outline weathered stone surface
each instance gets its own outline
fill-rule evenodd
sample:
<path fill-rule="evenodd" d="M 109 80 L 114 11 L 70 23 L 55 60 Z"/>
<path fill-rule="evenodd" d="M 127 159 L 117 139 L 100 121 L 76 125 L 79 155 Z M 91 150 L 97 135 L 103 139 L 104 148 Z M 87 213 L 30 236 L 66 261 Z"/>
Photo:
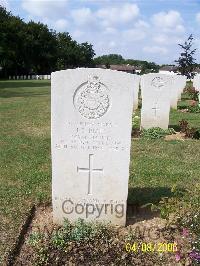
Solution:
<path fill-rule="evenodd" d="M 100 69 L 82 69 L 66 70 L 52 73 L 51 79 L 52 85 L 52 107 L 51 111 L 52 115 L 52 168 L 53 182 L 52 186 L 53 206 L 53 214 L 55 223 L 62 223 L 65 217 L 72 221 L 81 218 L 89 220 L 96 220 L 110 222 L 114 224 L 125 225 L 126 217 L 126 205 L 128 190 L 129 167 L 130 155 L 133 100 L 135 77 L 134 75 L 116 71 Z"/>
<path fill-rule="evenodd" d="M 135 75 L 135 79 L 133 89 L 134 87 L 134 96 L 133 109 L 136 110 L 138 109 L 139 93 L 139 88 L 140 84 L 141 76 L 137 75 Z"/>
<path fill-rule="evenodd" d="M 152 74 L 147 74 L 142 76 L 141 81 L 142 104 L 141 119 L 141 128 L 148 129 L 154 127 L 159 127 L 163 129 L 168 129 L 169 120 L 170 104 L 171 97 L 172 81 L 172 77 L 164 74 L 150 73 Z"/>
<path fill-rule="evenodd" d="M 200 91 L 200 75 L 199 74 L 194 77 L 193 86 L 197 91 Z"/>

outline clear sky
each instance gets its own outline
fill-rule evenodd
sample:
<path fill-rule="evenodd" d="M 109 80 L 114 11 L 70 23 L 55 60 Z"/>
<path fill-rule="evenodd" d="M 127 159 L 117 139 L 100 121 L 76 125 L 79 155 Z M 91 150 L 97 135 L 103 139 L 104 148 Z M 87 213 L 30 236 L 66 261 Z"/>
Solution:
<path fill-rule="evenodd" d="M 198 50 L 196 55 L 197 63 L 200 63 L 200 0 L 133 0 L 131 1 L 125 0 L 37 0 L 0 0 L 0 4 L 6 6 L 7 10 L 11 11 L 14 15 L 18 15 L 26 21 L 33 20 L 43 22 L 56 31 L 68 31 L 72 37 L 79 42 L 86 42 L 92 43 L 97 56 L 103 54 L 116 53 L 121 54 L 124 58 L 128 58 L 152 61 L 161 64 L 167 63 L 173 64 L 174 60 L 178 58 L 180 50 L 177 44 L 183 42 L 192 33 L 195 39 L 195 46 Z"/>

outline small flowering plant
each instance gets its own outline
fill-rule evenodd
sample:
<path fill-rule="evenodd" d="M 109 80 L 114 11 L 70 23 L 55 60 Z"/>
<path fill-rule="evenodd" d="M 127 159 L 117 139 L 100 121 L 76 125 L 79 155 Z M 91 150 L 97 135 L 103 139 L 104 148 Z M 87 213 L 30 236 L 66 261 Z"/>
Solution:
<path fill-rule="evenodd" d="M 137 114 L 136 116 L 134 112 L 132 120 L 132 126 L 136 128 L 137 126 L 139 129 L 140 125 L 140 118 Z"/>
<path fill-rule="evenodd" d="M 174 236 L 174 240 L 177 244 L 177 250 L 174 258 L 176 262 L 180 262 L 180 265 L 194 265 L 190 263 L 200 264 L 200 184 L 196 184 L 193 189 L 184 191 L 174 187 L 172 189 L 173 196 L 170 198 L 162 199 L 157 208 L 159 208 L 161 214 L 164 214 L 164 218 L 168 220 L 169 224 L 175 224 L 180 232 Z"/>

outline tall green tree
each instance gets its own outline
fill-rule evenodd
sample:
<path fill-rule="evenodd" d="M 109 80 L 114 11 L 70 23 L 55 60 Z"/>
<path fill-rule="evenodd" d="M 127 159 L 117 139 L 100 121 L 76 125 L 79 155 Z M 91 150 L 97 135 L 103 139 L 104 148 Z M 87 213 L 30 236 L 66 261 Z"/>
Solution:
<path fill-rule="evenodd" d="M 95 55 L 95 53 L 93 49 L 93 46 L 87 42 L 79 44 L 79 66 L 84 66 L 89 67 L 94 65 L 93 58 Z"/>
<path fill-rule="evenodd" d="M 91 66 L 93 63 L 93 58 L 95 54 L 92 45 L 86 42 L 80 44 L 73 40 L 69 33 L 57 33 L 47 27 L 49 26 L 31 21 L 26 23 L 18 17 L 14 16 L 0 5 L 0 69 L 0 76 L 8 77 L 8 75 L 19 75 L 21 74 L 26 75 L 35 73 L 40 74 L 47 74 L 56 70 L 65 69 L 69 67 L 86 66 Z"/>
<path fill-rule="evenodd" d="M 47 25 L 45 25 L 41 23 L 36 23 L 32 21 L 26 25 L 26 29 L 25 32 L 26 34 L 24 42 L 25 42 L 25 47 L 24 56 L 26 63 L 27 71 L 30 73 L 39 73 L 43 74 L 48 73 L 56 69 L 57 55 L 57 44 L 56 33 L 53 31 L 48 29 Z"/>
<path fill-rule="evenodd" d="M 179 44 L 182 50 L 180 55 L 179 59 L 175 61 L 178 65 L 179 70 L 183 76 L 184 75 L 188 77 L 188 78 L 192 78 L 194 75 L 194 70 L 196 66 L 195 61 L 196 61 L 195 57 L 196 49 L 193 49 L 193 39 L 194 41 L 193 35 L 190 35 L 186 41 L 185 40 L 184 44 Z"/>
<path fill-rule="evenodd" d="M 63 32 L 65 33 L 58 33 L 57 36 L 57 53 L 58 51 L 57 58 L 57 67 L 59 70 L 64 69 L 75 66 L 77 66 L 78 62 L 77 49 L 77 42 L 73 40 L 69 34 L 70 33 Z"/>
<path fill-rule="evenodd" d="M 0 66 L 3 68 L 3 72 L 6 76 L 7 73 L 12 74 L 18 73 L 18 69 L 21 70 L 25 67 L 25 64 L 23 56 L 24 47 L 24 43 L 23 41 L 25 37 L 25 32 L 24 34 L 25 27 L 25 23 L 18 17 L 13 16 L 10 12 L 7 12 L 4 8 L 0 6 Z"/>
<path fill-rule="evenodd" d="M 71 67 L 76 67 L 91 66 L 93 63 L 93 58 L 95 54 L 91 44 L 85 43 L 78 44 L 75 40 L 73 40 L 69 33 L 63 32 L 65 33 L 58 33 L 57 36 L 57 49 L 58 53 L 57 62 L 57 67 L 60 71 L 60 69 L 65 69 Z"/>

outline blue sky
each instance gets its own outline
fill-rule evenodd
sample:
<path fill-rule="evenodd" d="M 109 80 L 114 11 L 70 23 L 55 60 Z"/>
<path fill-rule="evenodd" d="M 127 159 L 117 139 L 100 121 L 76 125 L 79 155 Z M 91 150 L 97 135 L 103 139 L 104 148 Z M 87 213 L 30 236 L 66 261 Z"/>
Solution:
<path fill-rule="evenodd" d="M 178 58 L 180 50 L 177 43 L 181 43 L 192 33 L 195 38 L 195 46 L 198 50 L 196 54 L 197 62 L 200 63 L 200 0 L 133 0 L 131 1 L 123 0 L 35 0 L 0 0 L 0 4 L 3 5 L 14 14 L 18 15 L 26 21 L 33 20 L 42 22 L 48 25 L 49 27 L 58 31 L 68 31 L 72 37 L 79 42 L 83 42 L 87 41 L 93 45 L 97 56 L 103 54 L 116 53 L 121 54 L 124 58 L 128 58 L 152 61 L 161 64 L 167 63 L 173 64 L 174 60 Z"/>

